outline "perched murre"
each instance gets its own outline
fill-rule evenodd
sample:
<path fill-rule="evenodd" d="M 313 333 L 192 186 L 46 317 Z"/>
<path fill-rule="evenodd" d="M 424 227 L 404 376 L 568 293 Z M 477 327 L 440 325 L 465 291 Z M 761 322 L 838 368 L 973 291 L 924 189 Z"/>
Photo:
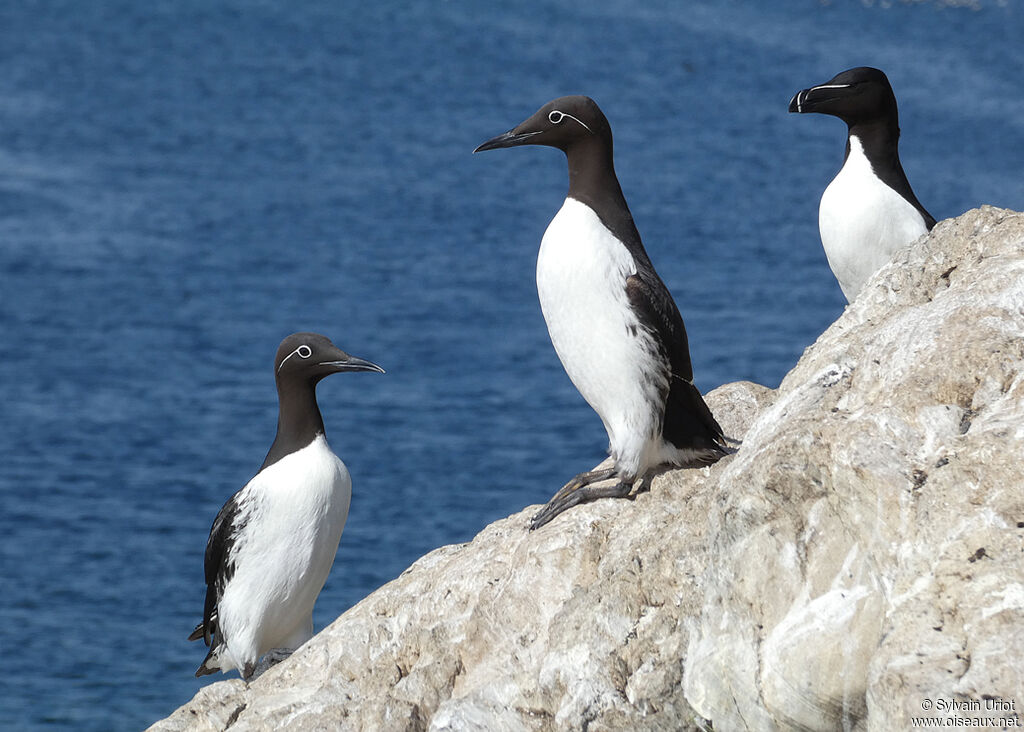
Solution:
<path fill-rule="evenodd" d="M 790 102 L 789 113 L 830 113 L 848 124 L 848 136 L 843 167 L 822 195 L 819 210 L 819 231 L 829 264 L 847 300 L 852 301 L 869 278 L 890 259 L 894 252 L 931 230 L 936 221 L 919 202 L 908 182 L 898 155 L 899 130 L 897 103 L 889 81 L 882 71 L 868 67 L 859 67 L 842 72 L 824 84 L 799 91 Z"/>
<path fill-rule="evenodd" d="M 723 432 L 695 387 L 684 323 L 671 295 L 655 271 L 642 244 L 614 170 L 611 127 L 596 103 L 586 96 L 570 96 L 554 99 L 513 129 L 480 145 L 474 152 L 529 144 L 556 147 L 566 154 L 569 171 L 569 195 L 543 235 L 537 262 L 537 285 L 541 307 L 554 348 L 573 384 L 602 420 L 609 437 L 613 468 L 582 472 L 565 485 L 533 519 L 530 529 L 536 529 L 573 505 L 605 497 L 625 497 L 648 470 L 662 464 L 707 465 L 725 455 Z M 613 478 L 618 482 L 609 487 L 590 485 Z"/>
<path fill-rule="evenodd" d="M 331 374 L 346 371 L 384 371 L 379 366 L 341 351 L 322 334 L 296 332 L 283 340 L 275 357 L 275 374 L 279 403 L 277 435 L 259 472 L 226 502 L 214 519 L 205 552 L 205 577 L 207 588 L 203 617 L 188 640 L 203 638 L 210 649 L 195 676 L 238 668 L 244 680 L 250 680 L 262 655 L 272 652 L 279 659 L 312 637 L 312 610 L 332 566 L 347 517 L 351 495 L 351 481 L 347 468 L 328 446 L 315 392 L 318 381 Z"/>

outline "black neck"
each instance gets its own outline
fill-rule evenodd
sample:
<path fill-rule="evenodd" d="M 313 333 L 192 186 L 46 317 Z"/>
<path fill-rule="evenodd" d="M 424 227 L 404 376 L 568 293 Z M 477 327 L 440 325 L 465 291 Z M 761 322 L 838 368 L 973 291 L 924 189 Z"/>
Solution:
<path fill-rule="evenodd" d="M 589 206 L 609 230 L 626 245 L 634 256 L 647 260 L 639 235 L 615 173 L 611 144 L 594 135 L 580 140 L 566 150 L 569 172 L 569 187 L 568 196 Z"/>
<path fill-rule="evenodd" d="M 305 379 L 294 379 L 278 382 L 279 412 L 277 433 L 274 441 L 261 468 L 265 469 L 284 457 L 311 444 L 317 436 L 325 431 L 323 420 L 316 400 L 315 383 Z"/>
<path fill-rule="evenodd" d="M 869 122 L 860 122 L 848 124 L 849 136 L 856 136 L 860 142 L 868 159 L 875 167 L 886 166 L 891 166 L 894 160 L 898 166 L 898 144 L 900 133 L 897 119 L 893 118 L 876 120 Z M 849 153 L 849 139 L 847 145 L 847 157 Z"/>
<path fill-rule="evenodd" d="M 866 122 L 850 123 L 844 163 L 850 152 L 850 144 L 849 137 L 857 137 L 876 176 L 903 197 L 917 209 L 924 219 L 926 227 L 929 231 L 935 224 L 935 220 L 918 200 L 911 187 L 900 162 L 898 151 L 898 143 L 900 135 L 897 116 L 894 114 L 887 118 Z"/>

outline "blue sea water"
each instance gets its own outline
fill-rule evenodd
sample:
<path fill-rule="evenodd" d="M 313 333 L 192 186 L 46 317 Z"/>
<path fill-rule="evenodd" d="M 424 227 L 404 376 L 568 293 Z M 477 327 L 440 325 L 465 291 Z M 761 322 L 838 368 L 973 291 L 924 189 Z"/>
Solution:
<path fill-rule="evenodd" d="M 845 306 L 817 238 L 817 198 L 842 161 L 845 127 L 832 117 L 787 115 L 790 95 L 851 66 L 872 65 L 886 69 L 901 104 L 902 160 L 919 199 L 940 220 L 984 203 L 1024 209 L 1024 17 L 1017 4 L 979 1 L 966 8 L 931 2 L 627 2 L 415 3 L 171 1 L 82 3 L 56 0 L 0 4 L 0 555 L 2 559 L 0 727 L 136 730 L 168 714 L 215 677 L 192 678 L 205 649 L 184 639 L 202 613 L 204 543 L 217 508 L 257 470 L 274 434 L 276 409 L 271 360 L 280 338 L 295 330 L 316 330 L 389 372 L 332 377 L 318 389 L 329 438 L 354 475 L 354 498 L 336 564 L 315 610 L 317 630 L 436 546 L 469 540 L 488 523 L 548 498 L 567 477 L 600 461 L 607 442 L 599 421 L 573 389 L 548 342 L 533 282 L 537 246 L 566 189 L 565 158 L 544 147 L 470 155 L 476 144 L 510 128 L 553 96 L 584 92 L 600 102 L 615 131 L 617 170 L 645 244 L 686 319 L 698 386 L 705 390 L 742 378 L 774 386 Z"/>

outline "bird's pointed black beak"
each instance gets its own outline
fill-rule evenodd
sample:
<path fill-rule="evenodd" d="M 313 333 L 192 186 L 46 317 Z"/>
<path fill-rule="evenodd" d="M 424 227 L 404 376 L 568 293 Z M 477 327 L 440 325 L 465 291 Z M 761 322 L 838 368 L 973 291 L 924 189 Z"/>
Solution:
<path fill-rule="evenodd" d="M 495 137 L 479 145 L 473 152 L 475 153 L 487 150 L 511 147 L 525 144 L 534 136 L 540 134 L 540 131 L 526 132 L 517 133 L 515 128 Z"/>
<path fill-rule="evenodd" d="M 849 84 L 835 84 L 827 83 L 799 91 L 791 100 L 788 109 L 789 113 L 806 113 L 827 111 L 822 107 L 835 100 L 840 99 L 849 95 L 848 91 L 853 86 Z"/>
<path fill-rule="evenodd" d="M 790 113 L 802 113 L 802 98 L 809 90 L 805 89 L 798 92 L 791 100 L 789 104 L 788 111 Z"/>
<path fill-rule="evenodd" d="M 320 365 L 326 367 L 332 372 L 361 371 L 369 371 L 381 373 L 386 373 L 384 369 L 376 364 L 366 360 L 350 355 L 344 354 L 345 357 L 334 360 L 321 362 Z"/>

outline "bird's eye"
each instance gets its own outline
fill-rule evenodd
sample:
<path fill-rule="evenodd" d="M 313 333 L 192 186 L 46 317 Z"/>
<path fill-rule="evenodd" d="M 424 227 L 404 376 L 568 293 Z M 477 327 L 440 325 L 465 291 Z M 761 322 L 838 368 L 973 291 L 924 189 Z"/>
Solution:
<path fill-rule="evenodd" d="M 563 120 L 565 115 L 561 111 L 557 110 L 554 110 L 549 113 L 548 117 L 549 121 L 553 124 L 559 124 Z"/>
<path fill-rule="evenodd" d="M 304 344 L 299 346 L 296 350 L 296 352 L 301 358 L 305 359 L 309 358 L 312 354 L 312 350 L 309 346 Z"/>

